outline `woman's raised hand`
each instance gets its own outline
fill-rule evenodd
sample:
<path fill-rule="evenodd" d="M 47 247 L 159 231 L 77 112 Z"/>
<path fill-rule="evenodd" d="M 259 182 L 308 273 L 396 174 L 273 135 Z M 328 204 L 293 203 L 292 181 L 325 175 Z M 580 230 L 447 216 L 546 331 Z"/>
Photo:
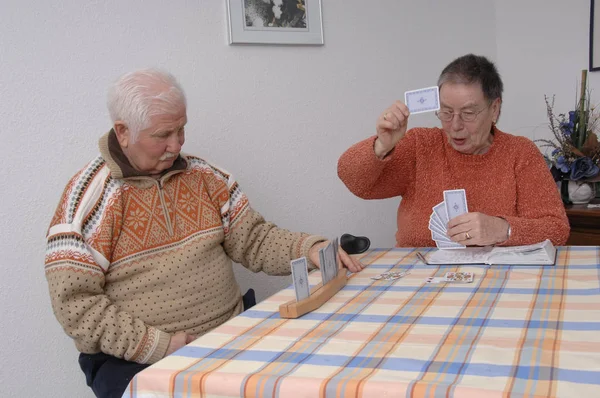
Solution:
<path fill-rule="evenodd" d="M 405 104 L 400 101 L 397 101 L 386 109 L 377 119 L 376 128 L 378 138 L 375 142 L 374 148 L 376 156 L 383 158 L 394 148 L 397 143 L 406 133 L 408 120 L 410 113 Z"/>

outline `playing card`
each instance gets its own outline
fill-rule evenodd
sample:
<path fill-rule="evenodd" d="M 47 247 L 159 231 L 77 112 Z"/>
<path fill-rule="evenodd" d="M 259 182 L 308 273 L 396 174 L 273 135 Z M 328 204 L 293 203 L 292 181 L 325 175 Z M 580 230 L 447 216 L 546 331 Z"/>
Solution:
<path fill-rule="evenodd" d="M 473 272 L 447 272 L 444 278 L 446 282 L 450 282 L 469 283 L 473 282 L 474 275 Z"/>
<path fill-rule="evenodd" d="M 466 196 L 466 193 L 464 189 L 457 189 L 455 190 L 448 190 L 444 191 L 444 202 L 448 220 L 450 220 L 457 216 L 468 212 Z"/>
<path fill-rule="evenodd" d="M 339 267 L 338 259 L 339 243 L 337 236 L 332 242 L 334 258 L 335 262 L 335 276 L 337 276 Z"/>
<path fill-rule="evenodd" d="M 466 248 L 466 246 L 453 242 L 447 242 L 439 240 L 436 240 L 436 246 L 440 249 L 461 249 Z"/>
<path fill-rule="evenodd" d="M 435 231 L 432 231 L 432 239 L 437 241 L 448 242 L 454 242 L 445 234 L 441 234 Z"/>
<path fill-rule="evenodd" d="M 337 243 L 335 239 L 329 243 L 325 248 L 326 264 L 330 276 L 330 280 L 335 278 L 338 274 L 337 261 L 337 252 L 336 247 Z"/>
<path fill-rule="evenodd" d="M 401 278 L 409 274 L 409 272 L 405 271 L 399 271 L 394 272 L 385 272 L 379 275 L 377 275 L 373 277 L 371 277 L 371 279 L 376 280 L 382 280 L 393 281 Z"/>
<path fill-rule="evenodd" d="M 297 301 L 307 298 L 310 294 L 308 279 L 308 270 L 307 261 L 305 257 L 304 257 L 291 261 L 291 267 L 293 283 L 295 291 Z"/>
<path fill-rule="evenodd" d="M 442 283 L 449 283 L 453 282 L 458 283 L 473 283 L 474 274 L 471 272 L 447 272 L 444 277 L 429 277 L 424 281 L 429 284 Z"/>
<path fill-rule="evenodd" d="M 430 221 L 429 226 L 429 228 L 432 233 L 432 237 L 433 239 L 433 234 L 434 232 L 440 235 L 444 236 L 446 235 L 446 231 L 441 229 Z"/>
<path fill-rule="evenodd" d="M 437 213 L 433 212 L 430 217 L 430 225 L 432 224 L 436 226 L 439 229 L 445 232 L 446 232 L 446 229 L 444 225 L 443 226 L 439 218 L 436 214 Z"/>
<path fill-rule="evenodd" d="M 325 265 L 326 260 L 325 259 L 325 255 L 324 248 L 320 248 L 322 249 L 319 249 L 319 256 L 320 266 L 321 278 L 323 285 L 327 283 L 330 279 L 327 273 L 328 271 L 327 267 Z"/>
<path fill-rule="evenodd" d="M 414 114 L 439 110 L 440 109 L 439 92 L 438 86 L 434 86 L 405 92 L 405 103 L 411 114 Z"/>
<path fill-rule="evenodd" d="M 446 210 L 445 206 L 445 202 L 442 202 L 437 205 L 433 207 L 433 211 L 439 219 L 439 220 L 443 227 L 444 231 L 448 230 L 447 229 L 447 224 L 449 219 Z"/>
<path fill-rule="evenodd" d="M 325 284 L 333 279 L 337 276 L 337 262 L 335 249 L 333 244 L 334 243 L 330 242 L 326 247 L 319 250 L 320 263 L 321 267 L 322 279 L 323 284 Z"/>

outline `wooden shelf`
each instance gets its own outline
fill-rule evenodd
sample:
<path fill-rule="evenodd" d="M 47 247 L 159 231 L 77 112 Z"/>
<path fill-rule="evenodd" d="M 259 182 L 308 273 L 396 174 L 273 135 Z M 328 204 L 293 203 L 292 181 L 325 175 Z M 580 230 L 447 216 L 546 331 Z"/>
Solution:
<path fill-rule="evenodd" d="M 567 245 L 577 246 L 586 245 L 600 246 L 600 208 L 588 208 L 586 203 L 582 205 L 566 205 L 565 207 L 571 228 L 571 232 L 568 240 Z M 600 199 L 594 199 L 589 203 L 600 204 Z"/>

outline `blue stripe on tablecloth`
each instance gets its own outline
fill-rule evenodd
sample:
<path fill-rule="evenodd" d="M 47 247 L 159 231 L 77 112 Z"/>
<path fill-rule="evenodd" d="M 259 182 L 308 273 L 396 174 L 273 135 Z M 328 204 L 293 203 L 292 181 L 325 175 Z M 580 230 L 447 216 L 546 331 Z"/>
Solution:
<path fill-rule="evenodd" d="M 527 305 L 531 312 L 530 318 L 543 320 L 537 321 L 536 327 L 529 327 L 534 321 L 529 321 L 524 325 L 523 346 L 520 352 L 514 373 L 522 371 L 523 367 L 533 363 L 547 365 L 541 361 L 544 354 L 545 340 L 550 339 L 552 343 L 555 339 L 561 340 L 557 333 L 563 327 L 558 329 L 559 323 L 562 327 L 562 313 L 552 314 L 557 312 L 556 306 L 551 304 L 556 301 L 562 302 L 563 294 L 551 296 L 539 293 L 531 296 L 532 303 Z M 529 380 L 523 380 L 521 376 L 515 378 L 511 392 L 517 394 L 534 393 L 538 392 L 538 381 L 543 380 L 552 380 L 555 376 L 551 367 L 539 366 L 530 369 L 530 374 L 526 375 Z M 561 274 L 557 276 L 555 270 L 544 269 L 538 279 L 538 293 L 547 290 L 556 290 L 564 292 L 562 288 L 556 289 L 557 286 L 562 287 L 568 279 L 566 268 L 559 268 Z M 549 318 L 554 320 L 548 322 Z"/>
<path fill-rule="evenodd" d="M 507 328 L 516 328 L 520 329 L 526 326 L 526 320 L 497 319 L 475 318 L 445 317 L 437 317 L 426 316 L 419 317 L 418 324 L 423 325 L 436 325 L 440 326 L 461 325 L 467 325 L 470 327 L 480 327 L 484 325 L 488 327 Z M 332 316 L 328 313 L 317 313 L 313 312 L 302 316 L 300 319 L 307 320 L 349 322 L 347 321 L 371 323 L 393 322 L 412 323 L 416 319 L 412 316 L 406 317 L 399 315 L 393 316 L 390 320 L 389 316 L 372 314 L 366 315 L 359 315 L 350 313 L 346 314 L 336 314 Z M 571 321 L 553 322 L 533 320 L 529 322 L 529 328 L 533 329 L 546 328 L 556 328 L 564 330 L 593 331 L 600 331 L 600 322 Z M 264 311 L 254 311 L 250 310 L 238 315 L 254 318 L 261 318 L 267 314 L 272 314 L 272 312 Z M 497 289 L 490 289 L 492 292 Z"/>
<path fill-rule="evenodd" d="M 490 322 L 484 320 L 479 326 L 474 320 L 482 318 L 486 319 L 492 313 L 507 282 L 509 273 L 496 270 L 486 269 L 479 280 L 479 289 L 470 296 L 456 318 L 456 322 L 451 327 L 447 328 L 447 332 L 429 358 L 430 364 L 425 371 L 417 380 L 413 381 L 411 385 L 422 379 L 426 372 L 436 374 L 432 382 L 456 385 L 460 380 L 457 375 L 446 372 L 446 368 L 435 368 L 434 364 L 448 358 L 453 358 L 454 362 L 459 361 L 464 364 L 468 362 L 472 355 L 479 339 Z M 451 334 L 455 335 L 456 341 L 463 340 L 464 344 L 451 344 L 449 350 L 445 352 L 446 358 L 440 357 L 440 351 L 447 348 L 448 343 L 444 339 Z M 497 276 L 486 280 L 487 273 L 489 273 Z M 432 385 L 428 385 L 426 394 L 435 393 L 429 390 Z M 462 369 L 457 369 L 457 373 L 462 375 Z M 466 312 L 472 315 L 462 318 Z M 484 288 L 480 285 L 485 281 Z M 453 393 L 453 389 L 449 392 Z"/>
<path fill-rule="evenodd" d="M 209 358 L 219 358 L 236 357 L 231 361 L 251 361 L 268 362 L 272 361 L 296 364 L 302 363 L 306 365 L 339 367 L 345 364 L 348 360 L 347 356 L 340 355 L 297 353 L 299 355 L 280 357 L 281 352 L 258 350 L 244 350 L 246 351 L 224 349 L 216 350 L 207 348 L 185 347 L 173 355 L 200 358 L 205 354 Z M 411 372 L 423 372 L 429 364 L 433 364 L 441 369 L 445 369 L 443 373 L 492 377 L 509 377 L 514 371 L 513 366 L 505 365 L 474 363 L 465 364 L 461 361 L 454 362 L 421 360 L 406 358 L 386 358 L 386 360 L 377 367 L 380 369 Z M 526 380 L 530 378 L 532 374 L 541 375 L 549 375 L 552 370 L 558 376 L 558 380 L 589 384 L 600 385 L 600 380 L 596 371 L 588 371 L 537 366 L 531 366 L 519 365 L 515 374 L 517 378 Z M 369 368 L 373 358 L 361 356 L 356 356 L 345 367 L 352 368 L 358 367 Z"/>
<path fill-rule="evenodd" d="M 496 288 L 496 290 L 491 290 L 490 293 L 501 293 L 512 294 L 531 295 L 535 293 L 552 295 L 555 294 L 565 294 L 575 296 L 592 296 L 600 294 L 599 288 L 589 288 L 585 289 L 571 288 L 564 289 L 558 288 L 543 288 L 539 290 L 532 288 L 506 288 L 504 289 Z M 374 291 L 405 292 L 411 292 L 419 289 L 419 286 L 398 285 L 390 286 L 383 283 L 379 285 L 364 285 L 360 284 L 346 285 L 342 290 L 361 291 L 367 289 Z M 471 284 L 459 285 L 441 285 L 428 285 L 420 288 L 420 291 L 425 292 L 434 291 L 443 288 L 445 293 L 470 293 L 478 288 Z M 241 314 L 243 315 L 248 312 L 252 315 L 251 309 Z"/>
<path fill-rule="evenodd" d="M 369 285 L 365 285 L 364 291 L 347 301 L 348 305 L 339 307 L 344 309 L 349 314 L 355 314 L 349 318 L 344 314 L 333 313 L 326 323 L 338 324 L 338 331 L 343 330 L 349 323 L 353 321 L 355 316 L 358 316 L 365 309 L 371 306 L 386 290 L 373 291 L 369 289 L 373 281 Z M 276 375 L 269 376 L 265 385 L 271 389 L 276 382 L 275 392 L 274 396 L 279 396 L 280 381 L 283 374 L 287 375 L 296 369 L 297 366 L 287 368 L 284 373 L 282 368 Z M 330 334 L 324 339 L 314 339 L 320 344 L 309 351 L 310 355 L 304 358 L 303 363 L 306 363 L 322 346 L 334 334 Z M 406 251 L 407 254 L 388 268 L 397 268 L 398 264 L 403 263 L 414 250 L 411 249 Z M 405 269 L 410 270 L 415 264 L 409 264 Z"/>

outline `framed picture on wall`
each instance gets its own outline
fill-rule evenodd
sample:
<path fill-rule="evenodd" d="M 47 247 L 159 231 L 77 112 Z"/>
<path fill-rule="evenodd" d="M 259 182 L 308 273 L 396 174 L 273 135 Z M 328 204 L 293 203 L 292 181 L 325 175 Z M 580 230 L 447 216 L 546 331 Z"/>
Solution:
<path fill-rule="evenodd" d="M 229 44 L 289 44 L 312 45 L 323 45 L 323 36 L 321 6 L 321 0 L 226 0 L 228 12 L 229 38 Z"/>
<path fill-rule="evenodd" d="M 589 50 L 589 71 L 600 71 L 600 10 L 596 7 L 595 0 L 591 0 L 590 15 L 590 27 Z"/>

